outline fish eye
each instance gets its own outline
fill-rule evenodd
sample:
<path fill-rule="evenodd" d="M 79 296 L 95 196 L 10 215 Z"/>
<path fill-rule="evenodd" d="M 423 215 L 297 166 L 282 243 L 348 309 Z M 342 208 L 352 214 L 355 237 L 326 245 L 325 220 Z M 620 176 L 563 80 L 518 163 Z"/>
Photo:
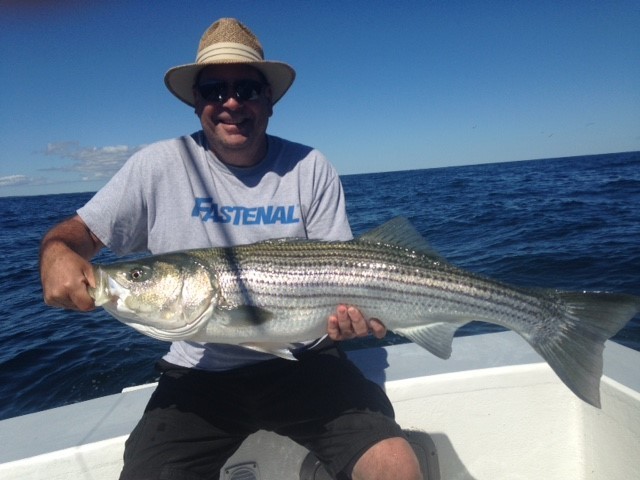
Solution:
<path fill-rule="evenodd" d="M 136 282 L 140 282 L 146 280 L 148 277 L 150 272 L 148 267 L 135 267 L 130 270 L 128 274 L 129 280 Z"/>

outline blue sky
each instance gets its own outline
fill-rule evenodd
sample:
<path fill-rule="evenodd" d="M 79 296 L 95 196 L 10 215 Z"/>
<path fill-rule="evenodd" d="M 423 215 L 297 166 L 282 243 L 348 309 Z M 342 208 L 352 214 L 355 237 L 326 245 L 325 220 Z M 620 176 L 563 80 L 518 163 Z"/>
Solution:
<path fill-rule="evenodd" d="M 148 143 L 197 131 L 199 123 L 192 111 L 166 91 L 162 77 L 168 68 L 193 61 L 201 33 L 220 16 L 236 16 L 259 36 L 268 59 L 283 60 L 297 69 L 297 81 L 275 109 L 269 132 L 320 148 L 342 174 L 375 172 L 640 150 L 640 1 L 628 1 L 338 1 L 193 0 L 177 1 L 1 0 L 0 7 L 0 196 L 40 194 L 98 190 L 130 154 Z"/>

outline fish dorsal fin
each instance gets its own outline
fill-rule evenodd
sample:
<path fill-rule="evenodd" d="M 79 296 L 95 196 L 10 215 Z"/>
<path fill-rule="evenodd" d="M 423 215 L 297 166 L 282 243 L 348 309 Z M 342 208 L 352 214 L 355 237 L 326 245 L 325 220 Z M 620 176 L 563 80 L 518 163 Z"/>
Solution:
<path fill-rule="evenodd" d="M 277 244 L 298 243 L 308 243 L 309 239 L 302 237 L 284 237 L 280 238 L 275 238 L 261 241 L 257 243 L 268 244 L 272 244 L 279 245 Z"/>
<path fill-rule="evenodd" d="M 377 227 L 362 235 L 358 240 L 378 244 L 392 245 L 408 249 L 431 257 L 438 260 L 443 260 L 441 256 L 435 251 L 409 221 L 404 217 L 396 217 L 391 220 Z"/>

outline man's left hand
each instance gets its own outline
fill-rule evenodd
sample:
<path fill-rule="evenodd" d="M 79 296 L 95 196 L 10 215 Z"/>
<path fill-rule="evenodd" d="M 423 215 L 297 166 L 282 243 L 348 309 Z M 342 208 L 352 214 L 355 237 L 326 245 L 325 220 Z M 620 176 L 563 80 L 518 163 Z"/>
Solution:
<path fill-rule="evenodd" d="M 339 305 L 335 313 L 329 317 L 328 322 L 327 332 L 330 338 L 335 341 L 347 340 L 357 337 L 363 337 L 371 334 L 380 339 L 386 335 L 386 328 L 380 320 L 373 318 L 367 320 L 357 308 L 343 305 Z"/>

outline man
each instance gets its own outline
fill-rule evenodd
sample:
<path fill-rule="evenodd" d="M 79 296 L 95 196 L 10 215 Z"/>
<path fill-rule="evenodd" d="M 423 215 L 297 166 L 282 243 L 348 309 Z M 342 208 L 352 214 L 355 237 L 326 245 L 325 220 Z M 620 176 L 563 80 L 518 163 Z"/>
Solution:
<path fill-rule="evenodd" d="M 155 253 L 212 246 L 228 246 L 273 238 L 300 237 L 327 240 L 348 240 L 351 236 L 339 177 L 318 150 L 265 134 L 273 106 L 291 86 L 296 72 L 284 63 L 265 61 L 260 43 L 250 30 L 235 19 L 221 19 L 209 28 L 200 41 L 196 63 L 169 69 L 164 80 L 171 93 L 194 108 L 203 129 L 192 135 L 153 144 L 134 155 L 102 190 L 71 219 L 53 228 L 43 239 L 41 250 L 41 274 L 45 300 L 49 305 L 84 310 L 95 308 L 86 288 L 96 284 L 89 261 L 104 245 L 120 255 L 140 250 Z M 299 361 L 293 362 L 232 345 L 175 342 L 158 365 L 163 374 L 142 418 L 127 441 L 121 479 L 218 479 L 220 468 L 249 434 L 263 428 L 288 436 L 313 451 L 336 478 L 379 479 L 421 479 L 417 459 L 393 418 L 392 408 L 381 389 L 365 379 L 331 342 L 366 335 L 370 330 L 380 338 L 386 333 L 383 324 L 373 319 L 367 321 L 356 308 L 340 305 L 328 320 L 328 339 L 309 343 L 296 352 Z"/>

